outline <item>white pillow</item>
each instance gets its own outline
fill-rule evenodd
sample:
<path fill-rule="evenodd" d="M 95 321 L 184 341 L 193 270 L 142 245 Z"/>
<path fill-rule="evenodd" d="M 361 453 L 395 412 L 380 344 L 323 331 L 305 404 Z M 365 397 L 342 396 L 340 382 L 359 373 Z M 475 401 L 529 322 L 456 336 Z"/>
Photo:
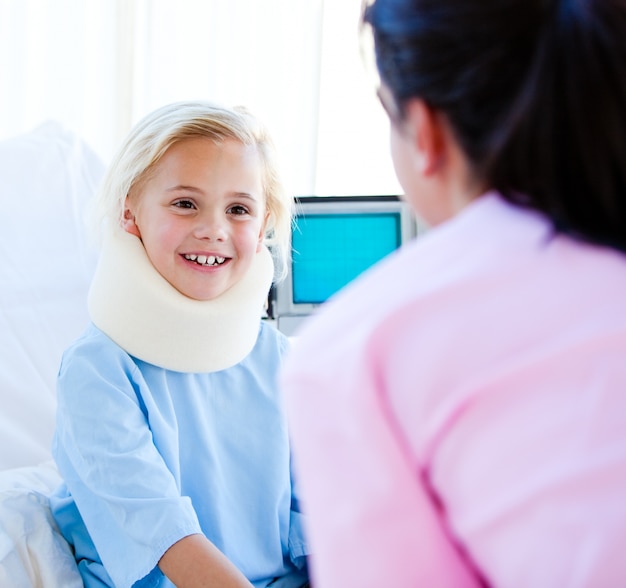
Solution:
<path fill-rule="evenodd" d="M 81 588 L 83 584 L 70 547 L 60 533 L 52 517 L 49 506 L 48 494 L 60 483 L 60 477 L 52 461 L 36 467 L 18 468 L 12 470 L 0 472 L 0 586 L 19 588 Z"/>
<path fill-rule="evenodd" d="M 86 236 L 84 225 L 85 205 L 94 193 L 104 171 L 104 165 L 82 140 L 56 123 L 46 123 L 32 132 L 0 142 L 0 407 L 0 469 L 37 464 L 50 458 L 50 448 L 54 427 L 56 402 L 55 381 L 62 352 L 87 324 L 86 296 L 96 255 Z"/>

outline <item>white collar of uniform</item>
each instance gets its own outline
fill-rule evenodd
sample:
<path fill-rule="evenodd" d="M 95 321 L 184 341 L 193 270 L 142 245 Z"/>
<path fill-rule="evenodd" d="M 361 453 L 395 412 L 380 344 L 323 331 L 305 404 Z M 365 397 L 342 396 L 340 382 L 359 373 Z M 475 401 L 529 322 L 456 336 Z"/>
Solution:
<path fill-rule="evenodd" d="M 183 295 L 161 276 L 151 263 L 139 238 L 119 229 L 108 234 L 104 244 L 88 297 L 89 314 L 93 323 L 129 354 L 154 365 L 180 372 L 212 372 L 228 368 L 239 362 L 250 353 L 258 336 L 263 308 L 273 278 L 273 264 L 269 251 L 263 247 L 245 276 L 222 295 L 209 301 L 198 301 Z"/>

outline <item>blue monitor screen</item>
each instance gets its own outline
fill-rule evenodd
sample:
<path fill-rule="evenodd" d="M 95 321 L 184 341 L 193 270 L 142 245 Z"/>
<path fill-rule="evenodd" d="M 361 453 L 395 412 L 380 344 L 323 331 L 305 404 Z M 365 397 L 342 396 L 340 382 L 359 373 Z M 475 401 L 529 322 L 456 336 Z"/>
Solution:
<path fill-rule="evenodd" d="M 298 217 L 297 226 L 292 235 L 292 256 L 293 302 L 300 304 L 305 303 L 320 304 L 372 265 L 399 247 L 401 243 L 401 214 L 389 212 L 380 213 L 346 214 L 320 214 Z"/>

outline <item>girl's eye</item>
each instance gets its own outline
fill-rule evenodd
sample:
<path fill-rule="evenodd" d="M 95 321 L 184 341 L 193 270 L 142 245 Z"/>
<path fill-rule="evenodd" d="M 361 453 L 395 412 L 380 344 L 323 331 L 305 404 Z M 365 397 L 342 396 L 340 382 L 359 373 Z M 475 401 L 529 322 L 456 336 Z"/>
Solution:
<path fill-rule="evenodd" d="M 190 200 L 186 200 L 182 199 L 184 200 L 175 201 L 173 205 L 178 208 L 187 209 L 191 209 L 195 208 L 195 207 L 194 203 Z"/>
<path fill-rule="evenodd" d="M 230 206 L 229 211 L 230 213 L 236 215 L 244 215 L 249 213 L 247 212 L 249 212 L 247 208 L 241 205 L 235 205 L 231 207 Z"/>

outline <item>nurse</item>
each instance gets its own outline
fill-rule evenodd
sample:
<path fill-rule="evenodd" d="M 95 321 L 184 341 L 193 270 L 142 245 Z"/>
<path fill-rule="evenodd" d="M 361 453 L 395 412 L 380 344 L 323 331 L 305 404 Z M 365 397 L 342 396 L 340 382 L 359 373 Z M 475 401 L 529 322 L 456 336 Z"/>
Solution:
<path fill-rule="evenodd" d="M 626 585 L 626 559 L 621 556 L 626 538 L 626 80 L 626 2 L 618 0 L 376 0 L 364 10 L 364 26 L 372 35 L 380 80 L 379 95 L 390 121 L 391 153 L 399 181 L 415 214 L 432 227 L 429 232 L 352 283 L 303 329 L 282 374 L 313 551 L 313 582 L 317 588 L 408 586 L 540 588 Z"/>

